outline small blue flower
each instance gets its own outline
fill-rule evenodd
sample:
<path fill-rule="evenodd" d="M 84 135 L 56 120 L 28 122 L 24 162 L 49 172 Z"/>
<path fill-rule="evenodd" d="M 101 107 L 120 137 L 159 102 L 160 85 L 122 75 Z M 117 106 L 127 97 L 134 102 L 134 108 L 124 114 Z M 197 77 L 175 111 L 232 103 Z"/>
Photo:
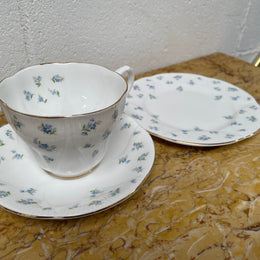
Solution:
<path fill-rule="evenodd" d="M 120 188 L 116 188 L 115 190 L 112 190 L 109 192 L 111 196 L 114 196 L 120 193 Z"/>
<path fill-rule="evenodd" d="M 209 131 L 210 134 L 218 134 L 218 131 Z"/>
<path fill-rule="evenodd" d="M 183 76 L 177 75 L 173 77 L 177 80 L 178 80 L 182 78 L 182 77 Z"/>
<path fill-rule="evenodd" d="M 91 195 L 91 197 L 94 197 L 102 191 L 99 191 L 101 190 L 95 189 L 90 191 Z"/>
<path fill-rule="evenodd" d="M 217 95 L 219 96 L 215 96 L 215 100 L 221 100 L 222 99 L 222 95 Z"/>
<path fill-rule="evenodd" d="M 134 130 L 133 135 L 136 135 L 140 133 L 140 131 L 135 131 Z"/>
<path fill-rule="evenodd" d="M 221 88 L 217 86 L 218 87 L 214 87 L 215 90 L 217 91 L 221 91 Z"/>
<path fill-rule="evenodd" d="M 123 164 L 123 163 L 127 164 L 130 163 L 131 160 L 129 160 L 128 161 L 127 156 L 123 156 L 125 157 L 121 157 L 119 160 L 119 164 Z"/>
<path fill-rule="evenodd" d="M 133 88 L 135 90 L 136 90 L 140 91 L 140 87 L 138 85 L 134 85 Z"/>
<path fill-rule="evenodd" d="M 70 209 L 74 209 L 79 207 L 79 204 L 76 204 L 70 207 L 68 208 Z"/>
<path fill-rule="evenodd" d="M 251 105 L 253 106 L 248 107 L 253 110 L 257 110 L 259 108 L 255 105 Z"/>
<path fill-rule="evenodd" d="M 133 109 L 138 110 L 144 111 L 143 110 L 143 108 L 139 106 L 138 106 Z"/>
<path fill-rule="evenodd" d="M 183 87 L 181 86 L 179 86 L 175 89 L 178 90 L 180 92 L 184 91 L 183 90 Z"/>
<path fill-rule="evenodd" d="M 38 77 L 33 77 L 33 79 L 36 86 L 37 84 L 37 87 L 40 87 L 41 85 L 42 77 L 40 76 L 36 76 Z"/>
<path fill-rule="evenodd" d="M 138 150 L 144 147 L 143 143 L 139 142 L 135 142 L 134 144 L 133 142 L 133 146 L 132 150 L 136 150 L 134 149 Z"/>
<path fill-rule="evenodd" d="M 151 115 L 154 119 L 158 119 L 160 117 L 157 115 Z"/>
<path fill-rule="evenodd" d="M 89 202 L 89 206 L 96 206 L 101 204 L 103 203 L 99 200 L 94 200 L 96 201 L 92 201 L 90 204 Z"/>
<path fill-rule="evenodd" d="M 102 122 L 100 121 L 95 121 L 94 117 L 93 119 L 92 117 L 87 124 L 85 124 L 82 126 L 81 135 L 88 135 L 91 131 L 96 129 L 97 125 L 98 125 Z"/>
<path fill-rule="evenodd" d="M 243 128 L 244 129 L 239 129 L 240 132 L 245 132 L 247 130 Z"/>
<path fill-rule="evenodd" d="M 25 99 L 28 101 L 30 101 L 32 98 L 34 94 L 30 93 L 32 92 L 26 91 L 24 90 Z"/>
<path fill-rule="evenodd" d="M 13 139 L 13 134 L 11 130 L 7 129 L 5 133 L 6 136 L 12 139 Z M 1 140 L 0 142 L 1 143 Z M 1 147 L 1 144 L 0 145 Z"/>
<path fill-rule="evenodd" d="M 156 96 L 155 96 L 151 94 L 149 94 L 149 98 L 152 99 L 156 99 Z"/>
<path fill-rule="evenodd" d="M 188 134 L 188 130 L 181 130 L 183 134 Z"/>
<path fill-rule="evenodd" d="M 131 127 L 131 124 L 129 123 L 124 123 L 124 124 L 121 128 L 121 130 L 126 129 Z"/>
<path fill-rule="evenodd" d="M 138 161 L 146 160 L 146 158 L 148 154 L 148 152 L 146 153 L 144 153 L 138 157 Z"/>
<path fill-rule="evenodd" d="M 142 172 L 143 171 L 143 167 L 141 166 L 139 166 L 133 169 L 133 170 L 137 172 L 138 173 Z"/>
<path fill-rule="evenodd" d="M 162 76 L 158 76 L 156 77 L 158 80 L 162 80 L 164 78 Z"/>
<path fill-rule="evenodd" d="M 25 190 L 20 190 L 21 193 L 28 193 L 32 195 L 37 192 L 36 191 L 36 190 L 32 188 Z"/>
<path fill-rule="evenodd" d="M 239 114 L 244 114 L 246 111 L 242 109 L 240 111 L 239 109 Z"/>
<path fill-rule="evenodd" d="M 144 119 L 142 118 L 144 117 L 136 114 L 132 114 L 132 117 L 136 119 L 140 120 Z"/>
<path fill-rule="evenodd" d="M 18 159 L 16 160 L 22 159 L 24 155 L 22 154 L 17 153 L 15 150 L 10 151 L 14 154 L 13 159 Z"/>
<path fill-rule="evenodd" d="M 104 132 L 106 133 L 103 134 L 103 140 L 107 139 L 110 135 L 111 133 L 112 132 L 108 130 Z"/>
<path fill-rule="evenodd" d="M 229 115 L 228 116 L 224 116 L 224 118 L 229 120 L 234 118 L 232 117 L 234 116 Z"/>
<path fill-rule="evenodd" d="M 16 202 L 26 205 L 35 204 L 37 204 L 37 202 L 36 202 L 32 199 L 22 199 Z"/>
<path fill-rule="evenodd" d="M 252 116 L 248 117 L 250 116 L 246 117 L 249 121 L 254 122 L 257 120 L 256 117 Z"/>
<path fill-rule="evenodd" d="M 55 89 L 51 90 L 53 89 L 48 89 L 51 94 L 54 95 L 58 95 L 56 96 L 60 97 L 60 92 L 57 90 Z"/>
<path fill-rule="evenodd" d="M 9 191 L 0 191 L 0 198 L 7 197 L 11 194 Z"/>
<path fill-rule="evenodd" d="M 188 84 L 193 85 L 195 84 L 193 80 L 190 80 L 188 83 Z"/>
<path fill-rule="evenodd" d="M 113 114 L 112 117 L 114 119 L 116 119 L 118 116 L 118 109 L 116 109 Z"/>
<path fill-rule="evenodd" d="M 236 97 L 231 97 L 231 99 L 235 101 L 239 99 L 241 97 L 239 96 L 234 96 Z"/>
<path fill-rule="evenodd" d="M 17 129 L 22 127 L 23 125 L 14 114 L 13 119 L 13 123 L 15 128 Z"/>
<path fill-rule="evenodd" d="M 173 81 L 166 81 L 166 84 L 173 84 Z"/>
<path fill-rule="evenodd" d="M 155 86 L 153 85 L 148 84 L 146 85 L 150 88 L 148 89 L 155 89 Z"/>
<path fill-rule="evenodd" d="M 52 80 L 55 84 L 57 82 L 61 82 L 65 79 L 58 74 L 56 76 L 55 74 L 52 78 Z"/>
<path fill-rule="evenodd" d="M 85 148 L 91 148 L 95 146 L 91 144 L 90 144 L 86 144 L 82 147 Z"/>
<path fill-rule="evenodd" d="M 132 183 L 136 183 L 136 179 L 132 179 L 131 182 Z"/>
<path fill-rule="evenodd" d="M 143 96 L 143 94 L 138 94 L 137 97 L 142 98 Z"/>
<path fill-rule="evenodd" d="M 149 129 L 157 131 L 159 130 L 157 126 L 149 126 Z"/>
<path fill-rule="evenodd" d="M 220 81 L 218 80 L 213 80 L 212 83 L 215 84 L 220 84 Z"/>
<path fill-rule="evenodd" d="M 47 144 L 40 143 L 42 142 L 37 139 L 39 138 L 35 138 L 33 141 L 33 143 L 38 145 L 39 148 L 50 152 L 56 150 L 56 146 L 54 145 L 50 146 Z"/>
<path fill-rule="evenodd" d="M 231 124 L 232 126 L 237 125 L 242 125 L 242 124 L 235 121 L 236 122 L 232 122 Z"/>
<path fill-rule="evenodd" d="M 228 91 L 232 92 L 237 91 L 238 91 L 237 88 L 232 87 L 228 87 Z"/>
<path fill-rule="evenodd" d="M 174 133 L 172 133 L 170 134 L 174 137 L 177 137 L 178 135 Z"/>
<path fill-rule="evenodd" d="M 225 138 L 229 138 L 229 139 L 234 137 L 234 135 L 232 134 L 226 134 Z"/>
<path fill-rule="evenodd" d="M 5 160 L 5 157 L 4 156 L 0 156 L 0 163 Z"/>
<path fill-rule="evenodd" d="M 201 131 L 203 130 L 198 127 L 195 127 L 194 130 L 197 131 Z"/>
<path fill-rule="evenodd" d="M 94 150 L 92 154 L 92 157 L 95 157 L 98 153 L 99 151 L 98 150 Z"/>
<path fill-rule="evenodd" d="M 152 118 L 150 121 L 155 124 L 156 124 L 160 123 L 156 120 Z"/>
<path fill-rule="evenodd" d="M 40 131 L 46 134 L 48 134 L 52 135 L 56 133 L 56 128 L 55 128 L 50 124 L 46 124 L 42 123 L 38 128 Z"/>
<path fill-rule="evenodd" d="M 43 155 L 43 158 L 47 161 L 45 162 L 50 163 L 54 161 L 54 158 L 49 157 L 45 155 Z"/>
<path fill-rule="evenodd" d="M 201 136 L 197 139 L 205 141 L 211 138 L 205 135 L 203 135 Z"/>

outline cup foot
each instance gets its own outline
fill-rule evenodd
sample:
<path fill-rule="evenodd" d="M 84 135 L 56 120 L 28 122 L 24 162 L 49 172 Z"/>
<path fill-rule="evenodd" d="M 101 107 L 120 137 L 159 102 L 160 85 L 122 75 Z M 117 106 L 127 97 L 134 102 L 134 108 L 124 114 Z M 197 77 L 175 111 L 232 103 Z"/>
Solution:
<path fill-rule="evenodd" d="M 80 174 L 75 176 L 61 176 L 47 170 L 43 169 L 46 173 L 56 178 L 63 179 L 67 179 L 69 180 L 83 177 L 88 174 L 95 170 L 99 165 L 101 163 L 99 163 L 96 165 L 91 169 L 86 172 Z"/>

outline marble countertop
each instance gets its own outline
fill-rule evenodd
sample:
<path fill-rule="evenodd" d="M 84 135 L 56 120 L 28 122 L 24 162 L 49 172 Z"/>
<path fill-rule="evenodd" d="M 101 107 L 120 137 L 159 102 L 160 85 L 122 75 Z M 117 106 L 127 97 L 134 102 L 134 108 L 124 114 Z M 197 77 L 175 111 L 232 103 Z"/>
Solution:
<path fill-rule="evenodd" d="M 148 179 L 132 197 L 111 209 L 92 216 L 71 220 L 38 220 L 21 217 L 0 209 L 0 259 L 180 259 L 260 259 L 260 133 L 248 139 L 228 146 L 205 148 L 184 146 L 175 144 L 153 137 L 156 151 L 155 161 Z M 181 72 L 194 73 L 216 78 L 229 82 L 247 91 L 260 103 L 260 70 L 252 65 L 221 53 L 216 53 L 211 55 L 199 58 L 164 68 L 138 75 L 137 78 L 165 72 Z M 7 123 L 1 113 L 0 118 L 0 125 Z"/>

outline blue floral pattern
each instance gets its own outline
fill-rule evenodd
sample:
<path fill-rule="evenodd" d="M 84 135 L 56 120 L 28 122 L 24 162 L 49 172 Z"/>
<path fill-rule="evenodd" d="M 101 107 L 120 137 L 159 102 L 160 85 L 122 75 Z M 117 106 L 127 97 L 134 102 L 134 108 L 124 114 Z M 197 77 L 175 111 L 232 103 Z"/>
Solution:
<path fill-rule="evenodd" d="M 38 138 L 35 138 L 33 141 L 33 143 L 37 145 L 38 147 L 39 148 L 43 150 L 51 152 L 56 150 L 56 146 L 55 145 L 51 145 L 51 146 L 47 144 L 42 143 L 39 139 L 38 141 Z"/>
<path fill-rule="evenodd" d="M 42 96 L 39 95 L 38 98 L 38 102 L 47 103 L 47 99 L 42 97 Z"/>
<path fill-rule="evenodd" d="M 38 77 L 33 77 L 34 82 L 37 87 L 40 87 L 42 83 L 41 84 L 42 78 L 41 76 L 36 76 Z"/>
<path fill-rule="evenodd" d="M 10 191 L 6 191 L 0 190 L 0 198 L 2 198 L 10 196 L 11 192 L 10 194 Z"/>
<path fill-rule="evenodd" d="M 63 77 L 58 74 L 57 74 L 53 76 L 51 80 L 55 83 L 60 82 L 61 82 L 65 79 Z"/>
<path fill-rule="evenodd" d="M 20 153 L 16 152 L 16 150 L 12 150 L 11 152 L 13 153 L 13 157 L 11 158 L 19 160 L 23 159 L 23 157 L 24 155 Z"/>
<path fill-rule="evenodd" d="M 54 158 L 44 155 L 43 156 L 44 160 L 48 163 L 50 163 L 54 162 Z"/>
<path fill-rule="evenodd" d="M 143 128 L 153 134 L 169 141 L 183 144 L 199 146 L 217 146 L 238 141 L 248 137 L 259 129 L 259 106 L 254 98 L 244 91 L 239 88 L 221 80 L 209 78 L 195 74 L 175 73 L 165 73 L 139 79 L 135 83 L 135 90 L 130 91 L 131 98 L 127 97 L 127 101 L 128 105 L 125 109 L 126 113 L 138 121 Z M 204 121 L 203 111 L 198 110 L 200 114 L 197 121 L 202 119 L 201 123 L 196 121 L 196 114 L 193 121 L 189 119 L 185 124 L 185 117 L 182 121 L 180 116 L 175 117 L 176 110 L 180 115 L 184 111 L 183 117 L 189 114 L 189 102 L 191 102 L 191 94 L 198 94 L 194 97 L 201 97 L 201 100 L 197 102 L 203 103 L 203 97 L 208 100 L 209 107 L 205 107 L 206 114 L 212 113 L 212 120 L 207 116 Z M 175 98 L 180 96 L 183 105 L 178 104 Z M 169 102 L 169 107 L 172 111 L 166 111 L 167 108 L 164 102 Z M 176 104 L 181 107 L 172 108 L 172 104 Z M 183 104 L 185 97 L 187 97 L 187 105 Z M 160 120 L 154 116 L 154 111 L 156 111 L 156 116 L 160 116 Z M 214 129 L 210 125 L 214 126 L 220 124 Z M 169 114 L 167 121 L 165 114 Z M 172 102 L 170 96 L 174 97 Z"/>
<path fill-rule="evenodd" d="M 83 124 L 81 131 L 81 135 L 89 135 L 89 133 L 97 128 L 97 126 L 101 124 L 101 121 L 99 120 L 96 121 L 94 118 L 91 118 L 88 122 L 87 124 Z"/>
<path fill-rule="evenodd" d="M 23 123 L 19 120 L 18 119 L 14 114 L 12 122 L 16 130 L 17 128 L 17 130 L 20 129 L 23 125 Z"/>
<path fill-rule="evenodd" d="M 31 93 L 31 92 L 24 90 L 25 99 L 28 101 L 32 100 L 32 99 L 34 95 L 34 94 Z"/>
<path fill-rule="evenodd" d="M 56 127 L 53 127 L 53 125 L 45 123 L 42 123 L 38 128 L 39 130 L 45 134 L 52 135 L 56 134 Z"/>
<path fill-rule="evenodd" d="M 16 141 L 17 134 L 11 131 L 10 125 L 5 126 L 0 129 L 1 141 L 6 144 L 0 147 L 0 155 L 4 154 L 5 158 L 0 156 L 0 169 L 1 175 L 8 176 L 12 173 L 12 177 L 18 175 L 17 166 L 35 173 L 24 179 L 23 178 L 13 186 L 9 186 L 9 180 L 6 184 L 1 178 L 0 202 L 9 200 L 18 205 L 15 210 L 20 213 L 20 208 L 29 215 L 36 216 L 59 217 L 63 214 L 68 217 L 91 213 L 108 207 L 128 197 L 141 184 L 148 174 L 152 166 L 154 158 L 154 146 L 149 134 L 144 131 L 134 120 L 124 115 L 123 118 L 118 119 L 118 123 L 116 126 L 115 133 L 111 134 L 111 138 L 120 139 L 118 144 L 114 147 L 110 147 L 115 155 L 122 155 L 120 156 L 114 156 L 108 153 L 108 158 L 102 162 L 103 167 L 97 167 L 96 171 L 104 171 L 106 168 L 112 177 L 101 185 L 100 181 L 93 179 L 93 184 L 90 188 L 86 185 L 87 190 L 83 197 L 71 203 L 62 203 L 54 207 L 51 201 L 44 200 L 44 197 L 48 197 L 49 191 L 46 186 L 51 188 L 54 195 L 55 188 L 48 185 L 45 178 L 37 178 L 44 173 L 39 168 L 27 163 L 32 159 L 30 153 L 19 143 Z M 43 157 L 47 163 L 55 163 L 55 153 L 50 153 L 55 150 L 54 146 L 49 144 L 45 141 L 41 141 L 41 135 L 32 140 L 39 149 L 43 149 L 47 153 Z M 42 134 L 50 134 L 55 127 L 43 122 L 40 126 Z M 85 149 L 90 149 L 94 156 L 99 151 L 89 143 L 85 143 Z M 85 180 L 83 177 L 78 184 L 80 188 Z M 126 141 L 129 145 L 121 145 Z M 56 137 L 48 139 L 54 141 Z M 60 133 L 57 128 L 56 134 Z M 9 137 L 12 133 L 12 139 Z M 3 159 L 1 164 L 1 158 Z"/>

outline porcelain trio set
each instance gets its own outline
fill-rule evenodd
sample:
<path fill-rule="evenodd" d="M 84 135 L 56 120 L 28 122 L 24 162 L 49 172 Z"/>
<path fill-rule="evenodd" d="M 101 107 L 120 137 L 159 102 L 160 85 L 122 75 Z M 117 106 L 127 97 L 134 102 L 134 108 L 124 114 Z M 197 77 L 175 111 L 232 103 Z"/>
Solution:
<path fill-rule="evenodd" d="M 0 104 L 9 124 L 0 128 L 0 205 L 10 211 L 20 215 L 35 218 L 72 218 L 89 215 L 114 206 L 132 195 L 146 179 L 153 165 L 155 154 L 153 141 L 148 133 L 174 143 L 197 146 L 219 146 L 237 142 L 253 135 L 260 129 L 260 112 L 259 105 L 251 95 L 239 88 L 224 81 L 193 74 L 177 73 L 159 74 L 134 81 L 134 73 L 130 67 L 125 66 L 114 72 L 98 65 L 74 63 L 60 64 L 56 63 L 29 67 L 0 82 Z"/>

